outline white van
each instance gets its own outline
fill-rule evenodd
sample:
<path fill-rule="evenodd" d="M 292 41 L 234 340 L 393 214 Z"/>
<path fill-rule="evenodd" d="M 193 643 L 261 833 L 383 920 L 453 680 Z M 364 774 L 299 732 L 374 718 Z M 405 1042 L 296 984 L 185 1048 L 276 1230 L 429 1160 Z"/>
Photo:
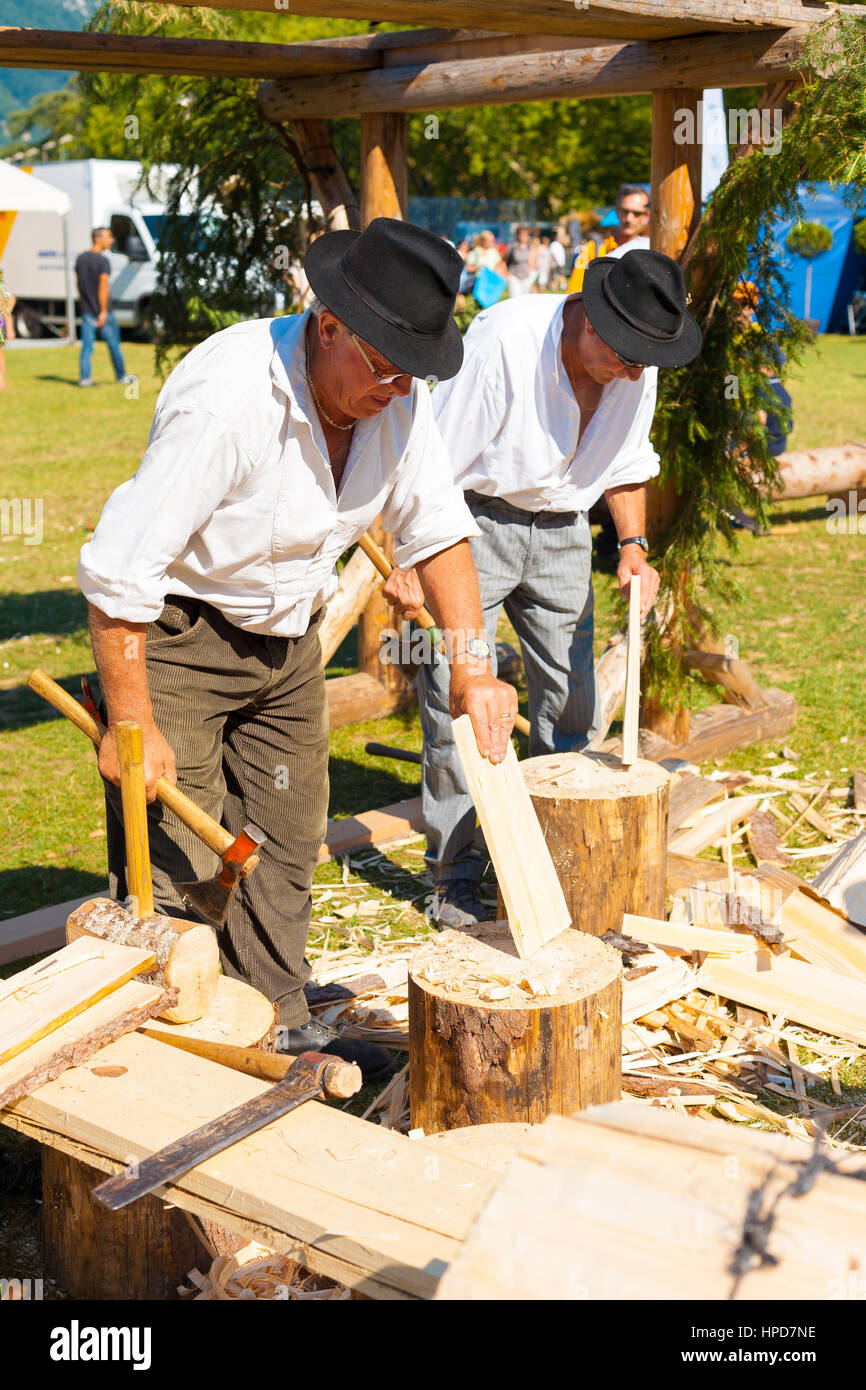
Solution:
<path fill-rule="evenodd" d="M 174 170 L 167 166 L 151 172 L 149 183 L 155 194 L 141 187 L 142 166 L 137 160 L 88 160 L 47 162 L 27 167 L 38 177 L 68 194 L 73 202 L 69 222 L 69 250 L 74 263 L 80 253 L 90 248 L 92 227 L 109 226 L 114 234 L 114 248 L 109 252 L 111 305 L 120 326 L 147 330 L 150 320 L 150 304 L 157 282 L 158 260 L 157 246 L 166 216 L 165 187 Z M 8 290 L 16 296 L 16 328 L 21 337 L 37 338 L 54 331 L 65 331 L 65 268 L 61 219 L 44 213 L 18 213 L 15 218 L 0 264 Z M 80 305 L 76 317 L 80 324 Z"/>

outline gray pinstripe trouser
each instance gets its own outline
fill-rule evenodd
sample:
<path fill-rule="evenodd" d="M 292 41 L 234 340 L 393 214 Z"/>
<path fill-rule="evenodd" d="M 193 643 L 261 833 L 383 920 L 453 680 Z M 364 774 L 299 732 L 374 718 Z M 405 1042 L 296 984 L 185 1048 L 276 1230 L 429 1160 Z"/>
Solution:
<path fill-rule="evenodd" d="M 266 833 L 258 867 L 238 885 L 218 937 L 224 973 L 254 986 L 277 1004 L 280 1024 L 292 1029 L 310 1018 L 302 988 L 311 973 L 304 956 L 311 909 L 311 881 L 326 830 L 328 801 L 328 717 L 318 629 L 322 608 L 299 638 L 269 637 L 242 631 L 209 605 L 170 595 L 158 620 L 148 625 L 146 637 L 147 680 L 155 721 L 176 755 L 178 787 L 235 836 L 250 821 Z M 219 857 L 157 801 L 148 807 L 148 827 L 156 911 L 177 917 L 193 919 L 172 883 L 209 877 L 219 871 Z M 125 850 L 120 789 L 105 782 L 110 896 L 126 898 Z"/>
<path fill-rule="evenodd" d="M 469 492 L 465 497 L 483 534 L 469 542 L 478 575 L 487 640 L 494 654 L 497 622 L 502 605 L 519 638 L 524 660 L 531 726 L 530 755 L 583 748 L 593 735 L 597 721 L 593 652 L 593 594 L 591 580 L 591 536 L 587 513 L 527 512 L 500 500 Z M 487 858 L 476 844 L 475 815 L 451 732 L 448 665 L 439 653 L 418 672 L 417 685 L 424 738 L 422 795 L 427 834 L 427 865 L 436 883 L 457 879 L 480 879 Z"/>

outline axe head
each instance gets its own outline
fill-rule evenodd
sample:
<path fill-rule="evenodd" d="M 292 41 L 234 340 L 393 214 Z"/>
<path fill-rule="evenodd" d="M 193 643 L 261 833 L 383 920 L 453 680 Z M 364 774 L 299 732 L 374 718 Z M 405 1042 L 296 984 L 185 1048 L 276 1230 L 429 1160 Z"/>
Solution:
<path fill-rule="evenodd" d="M 253 825 L 247 825 L 222 856 L 222 866 L 220 872 L 212 878 L 193 882 L 174 882 L 173 886 L 177 889 L 187 906 L 205 921 L 217 928 L 224 927 L 229 906 L 247 861 L 266 840 L 264 833 Z"/>

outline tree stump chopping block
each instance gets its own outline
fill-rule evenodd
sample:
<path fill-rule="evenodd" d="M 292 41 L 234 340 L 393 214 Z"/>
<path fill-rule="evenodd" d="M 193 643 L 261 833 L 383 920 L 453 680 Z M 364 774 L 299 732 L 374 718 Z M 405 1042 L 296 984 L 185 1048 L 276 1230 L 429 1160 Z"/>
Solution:
<path fill-rule="evenodd" d="M 213 1254 L 232 1254 L 249 1238 L 230 1232 L 207 1218 L 196 1218 L 208 1250 L 184 1212 L 151 1194 L 114 1213 L 93 1202 L 91 1192 L 106 1174 L 55 1147 L 41 1145 L 43 1202 L 42 1249 L 45 1276 L 53 1279 L 74 1298 L 93 1300 L 163 1300 L 177 1297 L 177 1290 L 193 1267 L 207 1268 Z M 184 1026 L 150 1018 L 145 1031 L 152 1037 L 179 1034 L 273 1052 L 276 1038 L 275 1007 L 260 993 L 242 982 L 220 975 L 213 1004 L 203 1017 Z M 160 1086 L 160 1077 L 142 1078 L 142 1085 Z M 87 1064 L 98 1065 L 98 1054 Z M 197 1126 L 191 1115 L 190 1130 Z"/>
<path fill-rule="evenodd" d="M 567 929 L 529 960 L 519 960 L 507 923 L 488 923 L 463 931 L 446 931 L 414 955 L 409 977 L 409 1067 L 411 1124 L 429 1134 L 471 1125 L 502 1122 L 540 1123 L 550 1113 L 571 1114 L 585 1107 L 621 1097 L 621 956 L 602 942 Z"/>
<path fill-rule="evenodd" d="M 565 753 L 529 758 L 520 765 L 575 926 L 581 932 L 600 937 L 610 930 L 621 931 L 624 913 L 664 918 L 669 774 L 659 764 L 640 759 L 626 769 L 614 755 Z"/>

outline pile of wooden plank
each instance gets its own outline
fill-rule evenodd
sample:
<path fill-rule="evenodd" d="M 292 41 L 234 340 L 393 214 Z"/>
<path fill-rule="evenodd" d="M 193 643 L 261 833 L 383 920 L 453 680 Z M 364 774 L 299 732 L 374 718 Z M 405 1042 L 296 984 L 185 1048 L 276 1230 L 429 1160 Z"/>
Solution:
<path fill-rule="evenodd" d="M 5 1106 L 71 1067 L 80 1065 L 107 1044 L 172 1005 L 172 992 L 134 978 L 155 969 L 156 957 L 148 951 L 83 936 L 42 961 L 0 982 L 0 1107 Z"/>

